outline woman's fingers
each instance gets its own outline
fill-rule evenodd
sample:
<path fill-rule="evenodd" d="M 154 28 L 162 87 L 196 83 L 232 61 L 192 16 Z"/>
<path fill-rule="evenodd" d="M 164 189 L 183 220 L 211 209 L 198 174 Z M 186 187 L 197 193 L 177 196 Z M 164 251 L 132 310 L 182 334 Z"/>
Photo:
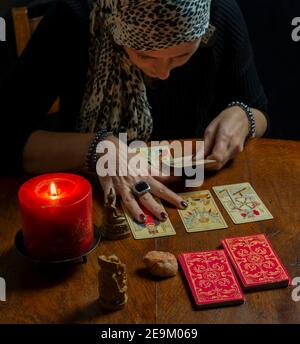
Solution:
<path fill-rule="evenodd" d="M 206 150 L 211 149 L 207 158 L 217 160 L 217 164 L 207 167 L 207 169 L 219 170 L 231 159 L 243 151 L 245 141 L 248 131 L 248 127 L 247 118 L 239 108 L 232 107 L 223 111 L 208 127 L 205 134 L 206 139 Z"/>
<path fill-rule="evenodd" d="M 231 140 L 229 151 L 230 151 L 230 158 L 234 158 L 236 156 L 240 153 L 243 152 L 244 148 L 244 142 L 238 137 L 236 137 Z"/>
<path fill-rule="evenodd" d="M 133 218 L 140 223 L 145 223 L 146 217 L 139 204 L 143 205 L 147 210 L 159 220 L 164 221 L 169 217 L 162 205 L 157 202 L 150 193 L 146 193 L 146 194 L 136 199 L 130 190 L 126 191 L 123 191 L 121 195 L 124 205 Z"/>
<path fill-rule="evenodd" d="M 204 157 L 206 157 L 211 153 L 215 143 L 216 135 L 217 128 L 218 124 L 216 121 L 213 121 L 207 128 L 205 131 L 204 136 Z"/>
<path fill-rule="evenodd" d="M 153 176 L 153 179 L 156 180 L 161 183 L 165 184 L 169 184 L 178 182 L 183 179 L 182 178 L 181 176 Z"/>
<path fill-rule="evenodd" d="M 215 160 L 218 162 L 207 169 L 220 170 L 227 162 L 235 157 L 242 152 L 244 147 L 244 143 L 242 139 L 238 134 L 234 135 L 228 131 L 224 130 L 220 130 L 217 135 L 215 145 L 211 154 L 206 158 L 209 159 Z"/>
<path fill-rule="evenodd" d="M 211 154 L 207 157 L 207 159 L 216 160 L 216 164 L 214 164 L 210 169 L 209 167 L 206 169 L 219 170 L 226 164 L 226 163 L 230 158 L 230 139 L 226 137 L 226 135 L 221 134 L 217 134 L 215 145 L 213 149 Z"/>
<path fill-rule="evenodd" d="M 177 208 L 181 209 L 185 209 L 187 207 L 187 203 L 178 195 L 174 192 L 161 183 L 155 179 L 150 177 L 147 181 L 151 187 L 151 193 L 159 197 L 160 198 L 165 200 L 172 204 Z"/>
<path fill-rule="evenodd" d="M 149 192 L 140 197 L 136 199 L 131 190 L 129 186 L 125 184 L 116 184 L 115 186 L 118 194 L 122 197 L 122 202 L 123 200 L 124 205 L 128 211 L 137 221 L 141 223 L 145 222 L 146 218 L 144 213 L 139 204 L 140 203 L 144 207 L 159 220 L 164 221 L 168 218 L 168 216 L 165 210 L 162 205 L 157 202 Z"/>
<path fill-rule="evenodd" d="M 135 220 L 140 223 L 144 223 L 146 219 L 146 217 L 135 198 L 130 189 L 131 188 L 123 188 L 119 195 L 121 196 L 124 205 L 128 211 Z"/>
<path fill-rule="evenodd" d="M 149 212 L 153 214 L 156 218 L 162 220 L 160 221 L 165 221 L 168 217 L 168 215 L 162 205 L 157 202 L 149 192 L 148 192 L 142 196 L 140 196 L 138 200 L 143 206 L 149 210 Z"/>

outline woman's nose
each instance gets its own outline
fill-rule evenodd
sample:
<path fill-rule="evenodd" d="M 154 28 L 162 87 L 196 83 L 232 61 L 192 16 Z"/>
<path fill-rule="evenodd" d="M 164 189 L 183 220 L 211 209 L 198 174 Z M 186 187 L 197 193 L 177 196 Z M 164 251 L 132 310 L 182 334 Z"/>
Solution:
<path fill-rule="evenodd" d="M 168 79 L 169 75 L 170 75 L 171 67 L 171 61 L 167 60 L 162 62 L 161 62 L 157 64 L 156 69 L 156 76 L 160 79 L 164 80 Z"/>

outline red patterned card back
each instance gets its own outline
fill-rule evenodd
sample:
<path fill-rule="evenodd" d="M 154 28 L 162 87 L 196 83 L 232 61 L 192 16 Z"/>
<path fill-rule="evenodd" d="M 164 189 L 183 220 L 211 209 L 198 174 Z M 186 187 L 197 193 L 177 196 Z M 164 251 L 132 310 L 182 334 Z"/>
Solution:
<path fill-rule="evenodd" d="M 183 253 L 177 256 L 186 277 L 193 295 L 197 307 L 202 308 L 240 304 L 244 302 L 244 296 L 228 259 L 223 249 L 214 251 Z"/>
<path fill-rule="evenodd" d="M 272 247 L 267 237 L 263 234 L 249 236 L 223 239 L 221 243 L 232 263 L 242 285 L 243 290 L 247 291 L 268 289 L 280 287 L 285 287 L 289 285 L 290 279 L 288 274 L 282 263 Z"/>

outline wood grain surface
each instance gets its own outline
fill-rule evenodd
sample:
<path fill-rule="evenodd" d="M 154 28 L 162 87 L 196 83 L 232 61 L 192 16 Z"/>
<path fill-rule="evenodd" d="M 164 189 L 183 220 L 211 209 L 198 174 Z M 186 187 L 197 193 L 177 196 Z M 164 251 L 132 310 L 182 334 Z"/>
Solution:
<path fill-rule="evenodd" d="M 7 287 L 7 302 L 0 302 L 0 323 L 192 323 L 300 323 L 300 302 L 293 302 L 291 295 L 294 287 L 246 294 L 246 303 L 240 306 L 202 310 L 194 310 L 190 292 L 180 270 L 173 279 L 161 280 L 150 277 L 144 270 L 142 258 L 150 250 L 160 250 L 172 252 L 176 255 L 184 251 L 198 251 L 218 248 L 219 241 L 225 237 L 261 233 L 266 233 L 292 278 L 300 275 L 300 142 L 258 139 L 250 142 L 243 153 L 232 163 L 217 173 L 206 173 L 204 185 L 199 189 L 205 190 L 217 185 L 250 182 L 260 197 L 274 216 L 273 220 L 240 225 L 234 225 L 218 200 L 214 197 L 229 227 L 229 229 L 187 234 L 176 210 L 165 204 L 168 213 L 176 231 L 177 236 L 146 240 L 135 240 L 131 237 L 120 241 L 102 241 L 96 251 L 89 256 L 86 264 L 78 264 L 68 267 L 57 267 L 50 269 L 33 264 L 20 256 L 14 247 L 14 238 L 21 225 L 17 197 L 18 188 L 28 177 L 0 177 L 0 276 L 6 279 Z M 98 304 L 98 269 L 97 256 L 101 254 L 115 254 L 127 265 L 129 299 L 126 308 L 116 312 L 103 312 Z M 92 180 L 94 197 L 94 223 L 100 226 L 102 219 L 101 206 L 102 202 L 100 186 Z M 172 185 L 173 189 L 178 192 L 186 191 L 181 185 Z"/>

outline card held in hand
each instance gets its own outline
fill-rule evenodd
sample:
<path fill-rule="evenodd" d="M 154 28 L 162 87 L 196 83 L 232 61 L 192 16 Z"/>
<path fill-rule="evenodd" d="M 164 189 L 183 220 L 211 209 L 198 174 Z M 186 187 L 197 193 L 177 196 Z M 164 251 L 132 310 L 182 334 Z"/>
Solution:
<path fill-rule="evenodd" d="M 214 230 L 219 229 L 223 229 L 228 227 L 210 192 L 211 191 L 197 191 L 195 192 L 183 193 L 179 195 L 188 203 L 188 207 L 183 210 L 178 210 L 180 216 L 187 232 L 194 232 Z"/>
<path fill-rule="evenodd" d="M 262 234 L 261 234 L 242 237 L 228 238 L 221 241 L 222 245 L 229 257 L 241 283 L 244 291 L 249 291 L 269 289 L 288 286 L 290 281 L 288 273 L 272 247 L 266 235 Z"/>
<path fill-rule="evenodd" d="M 137 148 L 137 152 L 138 152 L 153 166 L 157 168 L 160 168 L 160 163 L 165 161 L 169 161 L 172 159 L 170 150 L 169 146 L 154 146 L 150 147 L 145 147 Z"/>
<path fill-rule="evenodd" d="M 219 199 L 235 224 L 240 224 L 272 219 L 273 217 L 262 201 L 258 196 L 252 187 L 249 183 L 242 183 L 240 184 L 236 184 L 213 187 L 213 189 Z"/>
<path fill-rule="evenodd" d="M 181 253 L 178 257 L 179 261 L 189 285 L 195 302 L 198 308 L 206 308 L 242 304 L 244 301 L 244 296 L 231 266 L 228 258 L 223 250 L 212 250 L 214 251 Z"/>

